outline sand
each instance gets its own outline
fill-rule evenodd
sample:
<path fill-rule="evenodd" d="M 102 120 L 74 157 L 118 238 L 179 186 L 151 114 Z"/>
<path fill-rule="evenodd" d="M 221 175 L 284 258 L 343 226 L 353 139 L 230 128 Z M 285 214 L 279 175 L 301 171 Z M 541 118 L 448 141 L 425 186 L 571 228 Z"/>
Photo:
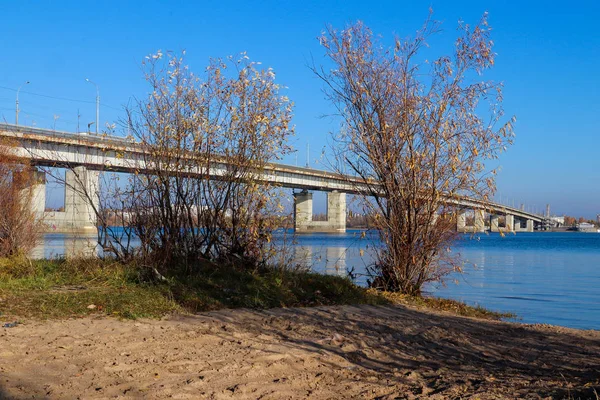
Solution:
<path fill-rule="evenodd" d="M 160 399 L 164 398 L 185 399 L 340 399 L 344 398 L 411 399 L 594 398 L 593 387 L 600 393 L 600 332 L 479 320 L 405 307 L 342 306 L 297 309 L 249 310 L 225 310 L 190 316 L 172 316 L 163 320 L 122 321 L 101 316 L 59 321 L 30 321 L 13 328 L 0 328 L 0 398 L 19 399 Z"/>

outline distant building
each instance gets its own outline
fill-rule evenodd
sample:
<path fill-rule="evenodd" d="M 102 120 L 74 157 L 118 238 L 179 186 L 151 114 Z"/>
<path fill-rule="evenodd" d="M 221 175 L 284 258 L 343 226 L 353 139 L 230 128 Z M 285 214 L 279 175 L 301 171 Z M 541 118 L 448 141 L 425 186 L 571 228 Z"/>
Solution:
<path fill-rule="evenodd" d="M 600 225 L 600 214 L 597 214 L 597 221 Z"/>
<path fill-rule="evenodd" d="M 554 216 L 549 219 L 551 220 L 555 223 L 555 227 L 560 227 L 564 225 L 564 216 Z"/>

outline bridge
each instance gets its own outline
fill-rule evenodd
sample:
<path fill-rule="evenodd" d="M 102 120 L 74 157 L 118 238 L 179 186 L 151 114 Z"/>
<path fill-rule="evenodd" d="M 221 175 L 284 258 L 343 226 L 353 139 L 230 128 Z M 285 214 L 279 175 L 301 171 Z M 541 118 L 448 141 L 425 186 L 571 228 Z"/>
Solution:
<path fill-rule="evenodd" d="M 29 158 L 33 166 L 66 168 L 65 205 L 63 212 L 45 211 L 45 173 L 37 170 L 34 185 L 34 210 L 49 226 L 58 231 L 96 231 L 96 220 L 93 205 L 75 188 L 80 187 L 97 197 L 92 200 L 98 205 L 99 172 L 108 171 L 129 173 L 140 172 L 152 172 L 146 161 L 146 154 L 140 143 L 120 137 L 103 135 L 77 134 L 52 130 L 6 124 L 0 124 L 0 137 L 19 142 L 14 150 L 19 157 Z M 360 178 L 325 171 L 273 163 L 269 163 L 257 176 L 258 180 L 285 188 L 300 189 L 294 195 L 294 224 L 296 232 L 343 232 L 346 228 L 346 194 L 359 194 L 367 190 Z M 447 197 L 444 202 L 462 209 L 457 219 L 457 230 L 463 232 L 482 232 L 486 230 L 485 213 L 489 213 L 489 230 L 494 231 L 505 231 L 510 232 L 525 231 L 532 232 L 536 224 L 540 227 L 544 226 L 544 217 L 524 210 L 496 203 L 491 203 L 465 197 Z M 327 221 L 313 221 L 313 203 L 311 191 L 327 191 Z M 218 179 L 226 174 L 228 165 L 225 161 L 217 162 L 211 166 L 209 173 L 212 177 Z M 198 166 L 190 166 L 184 173 L 190 176 L 199 176 L 207 174 Z M 467 225 L 467 215 L 469 211 L 473 212 L 473 224 Z M 190 154 L 191 162 L 195 158 L 201 161 L 201 156 Z M 499 224 L 499 216 L 504 216 L 504 225 Z"/>

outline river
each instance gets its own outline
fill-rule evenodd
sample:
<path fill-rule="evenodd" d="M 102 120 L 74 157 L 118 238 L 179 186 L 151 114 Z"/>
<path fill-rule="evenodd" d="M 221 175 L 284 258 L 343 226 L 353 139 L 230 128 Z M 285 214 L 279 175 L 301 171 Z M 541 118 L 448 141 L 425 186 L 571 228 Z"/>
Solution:
<path fill-rule="evenodd" d="M 452 250 L 460 253 L 467 263 L 463 274 L 449 275 L 445 285 L 431 284 L 426 286 L 425 291 L 436 296 L 461 300 L 472 305 L 479 305 L 494 310 L 516 313 L 522 323 L 545 323 L 583 329 L 600 329 L 600 233 L 552 233 L 540 232 L 501 236 L 496 234 L 463 235 Z M 342 275 L 351 270 L 358 284 L 366 285 L 365 267 L 370 264 L 369 251 L 370 240 L 361 238 L 361 231 L 349 231 L 344 234 L 310 234 L 298 235 L 295 246 L 296 260 L 319 272 Z M 47 234 L 42 245 L 35 250 L 35 257 L 56 257 L 72 250 L 85 248 L 95 238 L 60 234 Z"/>

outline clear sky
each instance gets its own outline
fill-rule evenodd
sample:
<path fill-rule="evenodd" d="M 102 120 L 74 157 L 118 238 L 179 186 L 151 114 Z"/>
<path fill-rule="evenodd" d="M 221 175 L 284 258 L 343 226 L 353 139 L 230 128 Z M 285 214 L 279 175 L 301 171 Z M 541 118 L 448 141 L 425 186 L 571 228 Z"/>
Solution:
<path fill-rule="evenodd" d="M 284 1 L 101 1 L 2 1 L 0 19 L 0 117 L 11 124 L 15 121 L 15 89 L 27 81 L 20 94 L 20 123 L 73 131 L 77 130 L 78 110 L 81 131 L 95 119 L 95 89 L 85 77 L 99 84 L 101 100 L 100 125 L 117 121 L 123 115 L 122 108 L 133 97 L 143 97 L 148 89 L 142 77 L 140 63 L 144 56 L 159 49 L 187 52 L 187 61 L 193 71 L 202 72 L 209 57 L 223 57 L 245 51 L 254 60 L 274 68 L 279 82 L 289 88 L 286 93 L 295 104 L 296 145 L 299 165 L 306 164 L 306 144 L 310 143 L 312 167 L 319 168 L 318 159 L 330 131 L 337 128 L 331 119 L 320 117 L 332 110 L 323 97 L 322 86 L 307 66 L 313 58 L 317 64 L 324 62 L 323 53 L 316 38 L 327 24 L 340 28 L 359 18 L 386 40 L 413 34 L 427 16 L 429 7 L 433 8 L 435 18 L 443 22 L 444 32 L 431 42 L 432 55 L 450 54 L 458 19 L 475 24 L 484 11 L 488 11 L 497 53 L 496 66 L 487 77 L 505 82 L 505 112 L 517 115 L 516 142 L 501 158 L 502 169 L 498 178 L 498 199 L 540 210 L 549 202 L 554 213 L 594 218 L 600 209 L 600 1 L 584 1 L 569 3 L 541 1 Z M 284 161 L 295 164 L 295 156 Z"/>

